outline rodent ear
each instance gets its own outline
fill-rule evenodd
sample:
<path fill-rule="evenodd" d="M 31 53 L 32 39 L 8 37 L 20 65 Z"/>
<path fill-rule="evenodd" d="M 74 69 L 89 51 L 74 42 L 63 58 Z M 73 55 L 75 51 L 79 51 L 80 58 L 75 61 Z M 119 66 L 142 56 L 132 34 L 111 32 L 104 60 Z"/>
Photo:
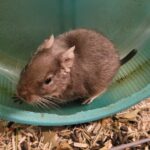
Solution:
<path fill-rule="evenodd" d="M 64 68 L 66 72 L 69 72 L 71 67 L 72 67 L 75 55 L 74 53 L 75 47 L 76 46 L 74 46 L 70 48 L 62 54 L 61 59 L 61 65 L 63 68 L 63 70 Z"/>
<path fill-rule="evenodd" d="M 54 35 L 51 35 L 51 37 L 49 39 L 45 40 L 44 46 L 42 46 L 46 49 L 52 48 L 50 47 L 53 45 L 54 41 Z"/>

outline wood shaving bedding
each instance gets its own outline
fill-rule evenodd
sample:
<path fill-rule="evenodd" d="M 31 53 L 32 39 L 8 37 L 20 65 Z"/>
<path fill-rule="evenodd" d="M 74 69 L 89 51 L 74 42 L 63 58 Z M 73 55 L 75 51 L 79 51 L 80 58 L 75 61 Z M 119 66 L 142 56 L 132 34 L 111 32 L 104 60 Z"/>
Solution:
<path fill-rule="evenodd" d="M 59 127 L 40 127 L 32 126 L 17 124 L 10 122 L 0 120 L 0 150 L 108 150 L 113 147 L 119 145 L 133 142 L 142 139 L 146 138 L 150 138 L 150 99 L 148 99 L 123 112 L 119 113 L 114 116 L 110 117 L 94 122 L 78 125 Z M 127 150 L 150 150 L 150 143 L 145 143 L 133 148 L 128 148 Z"/>

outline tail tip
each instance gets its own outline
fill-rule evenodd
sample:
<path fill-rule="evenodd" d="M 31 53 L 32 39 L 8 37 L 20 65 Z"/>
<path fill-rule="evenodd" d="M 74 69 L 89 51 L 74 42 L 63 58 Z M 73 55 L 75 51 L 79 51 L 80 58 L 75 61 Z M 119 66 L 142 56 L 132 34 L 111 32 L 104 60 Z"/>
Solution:
<path fill-rule="evenodd" d="M 134 54 L 136 54 L 138 52 L 137 49 L 133 49 L 130 51 Z"/>

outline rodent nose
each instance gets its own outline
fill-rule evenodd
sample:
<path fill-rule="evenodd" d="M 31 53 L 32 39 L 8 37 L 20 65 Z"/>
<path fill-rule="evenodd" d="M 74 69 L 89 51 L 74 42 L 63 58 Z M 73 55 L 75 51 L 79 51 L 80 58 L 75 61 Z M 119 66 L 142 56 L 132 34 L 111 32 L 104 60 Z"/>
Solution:
<path fill-rule="evenodd" d="M 27 100 L 27 95 L 28 97 L 29 93 L 27 90 L 23 89 L 18 89 L 17 92 L 18 96 L 23 99 L 26 100 Z"/>
<path fill-rule="evenodd" d="M 22 91 L 21 94 L 22 95 L 24 96 L 27 95 L 27 91 Z"/>
<path fill-rule="evenodd" d="M 39 97 L 26 90 L 24 91 L 20 91 L 19 96 L 23 99 L 28 103 L 32 102 L 36 102 L 36 101 L 38 98 Z"/>
<path fill-rule="evenodd" d="M 22 91 L 18 92 L 19 96 L 26 100 L 27 92 L 28 91 Z"/>

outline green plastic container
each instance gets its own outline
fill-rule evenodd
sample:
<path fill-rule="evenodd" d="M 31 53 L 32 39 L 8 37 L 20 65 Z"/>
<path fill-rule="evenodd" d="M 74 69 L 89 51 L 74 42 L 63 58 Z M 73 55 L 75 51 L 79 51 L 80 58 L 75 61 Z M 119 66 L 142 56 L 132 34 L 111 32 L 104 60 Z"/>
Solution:
<path fill-rule="evenodd" d="M 0 0 L 0 118 L 21 123 L 37 125 L 65 125 L 81 123 L 93 121 L 104 117 L 112 115 L 129 107 L 139 102 L 143 99 L 150 96 L 150 18 L 150 1 L 146 0 L 112 0 L 42 0 L 44 1 L 38 0 L 10 0 L 4 1 Z M 120 69 L 108 91 L 102 96 L 89 105 L 81 105 L 77 103 L 73 103 L 65 106 L 57 110 L 40 110 L 26 104 L 21 105 L 13 102 L 11 96 L 15 91 L 15 86 L 21 69 L 41 42 L 51 34 L 57 35 L 74 28 L 79 28 L 81 27 L 90 28 L 101 32 L 114 42 L 118 49 L 121 57 L 134 48 L 138 49 L 138 54 L 129 62 Z"/>

